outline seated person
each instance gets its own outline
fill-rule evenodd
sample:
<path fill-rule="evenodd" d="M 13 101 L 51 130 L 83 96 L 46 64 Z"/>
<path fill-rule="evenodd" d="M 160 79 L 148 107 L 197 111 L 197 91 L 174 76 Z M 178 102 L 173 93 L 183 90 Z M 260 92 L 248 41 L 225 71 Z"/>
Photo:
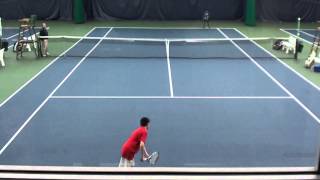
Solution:
<path fill-rule="evenodd" d="M 43 36 L 48 36 L 48 29 L 46 23 L 42 23 L 42 27 L 40 31 L 40 35 L 39 33 L 40 36 L 41 50 L 42 56 L 46 57 L 47 56 L 49 55 L 48 50 L 48 38 L 41 38 Z"/>

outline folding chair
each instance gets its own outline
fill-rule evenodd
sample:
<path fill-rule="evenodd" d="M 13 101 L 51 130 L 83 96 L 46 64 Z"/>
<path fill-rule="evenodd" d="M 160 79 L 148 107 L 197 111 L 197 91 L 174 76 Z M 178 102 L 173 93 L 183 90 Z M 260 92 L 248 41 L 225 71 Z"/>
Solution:
<path fill-rule="evenodd" d="M 0 49 L 0 64 L 3 68 L 5 66 L 4 57 L 4 49 Z"/>

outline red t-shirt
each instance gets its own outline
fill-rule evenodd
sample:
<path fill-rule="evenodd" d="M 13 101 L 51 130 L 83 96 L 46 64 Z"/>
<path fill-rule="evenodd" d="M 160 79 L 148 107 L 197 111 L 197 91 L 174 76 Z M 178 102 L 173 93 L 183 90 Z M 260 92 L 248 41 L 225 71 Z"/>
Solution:
<path fill-rule="evenodd" d="M 147 138 L 148 133 L 146 128 L 144 127 L 140 127 L 133 131 L 133 132 L 126 142 L 123 144 L 121 152 L 122 157 L 128 160 L 130 160 L 134 159 L 135 154 L 139 151 L 141 141 L 145 143 Z"/>

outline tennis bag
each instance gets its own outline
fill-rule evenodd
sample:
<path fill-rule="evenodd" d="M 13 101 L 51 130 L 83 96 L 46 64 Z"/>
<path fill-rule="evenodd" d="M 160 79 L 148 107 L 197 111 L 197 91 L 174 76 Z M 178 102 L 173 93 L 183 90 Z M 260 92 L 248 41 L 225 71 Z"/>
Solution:
<path fill-rule="evenodd" d="M 4 51 L 8 51 L 8 48 L 9 44 L 7 40 L 3 40 L 3 38 L 0 42 L 1 42 L 0 47 L 0 49 L 4 48 Z"/>
<path fill-rule="evenodd" d="M 281 50 L 283 46 L 282 43 L 284 41 L 279 39 L 275 41 L 273 45 L 273 49 L 276 50 Z"/>

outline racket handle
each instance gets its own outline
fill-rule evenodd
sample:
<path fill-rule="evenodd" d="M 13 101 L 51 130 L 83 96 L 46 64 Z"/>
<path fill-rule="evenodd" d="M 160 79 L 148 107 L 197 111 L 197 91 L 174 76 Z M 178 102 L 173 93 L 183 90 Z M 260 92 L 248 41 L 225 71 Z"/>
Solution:
<path fill-rule="evenodd" d="M 144 159 L 143 157 L 139 160 L 142 162 L 146 161 L 150 158 L 149 157 Z"/>

